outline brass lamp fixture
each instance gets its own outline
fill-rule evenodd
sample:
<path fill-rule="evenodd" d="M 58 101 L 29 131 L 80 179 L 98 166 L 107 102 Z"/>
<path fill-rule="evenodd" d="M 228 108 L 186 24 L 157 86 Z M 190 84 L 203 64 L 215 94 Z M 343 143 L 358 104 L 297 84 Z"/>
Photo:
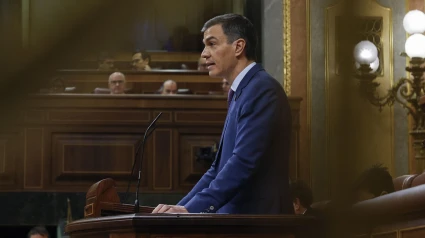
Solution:
<path fill-rule="evenodd" d="M 413 78 L 402 78 L 387 91 L 386 95 L 381 96 L 376 92 L 380 84 L 374 80 L 378 77 L 377 70 L 379 67 L 379 60 L 377 47 L 371 41 L 361 41 L 355 46 L 354 55 L 357 70 L 355 76 L 359 79 L 361 91 L 372 104 L 380 108 L 387 105 L 391 106 L 396 101 L 402 105 L 414 119 L 414 130 L 424 130 L 424 113 L 419 103 L 420 99 L 424 94 L 425 90 L 423 75 L 425 68 L 422 66 L 425 61 L 425 37 L 422 32 L 425 32 L 425 15 L 422 11 L 414 10 L 407 13 L 404 18 L 403 23 L 404 28 L 410 35 L 406 41 L 405 46 L 405 51 L 410 60 L 410 64 L 406 67 L 406 71 L 410 72 Z"/>
<path fill-rule="evenodd" d="M 382 109 L 383 106 L 387 105 L 391 106 L 396 102 L 400 103 L 414 119 L 414 124 L 410 134 L 413 139 L 413 146 L 416 163 L 416 173 L 422 173 L 425 169 L 425 127 L 424 123 L 425 119 L 424 107 L 420 101 L 424 99 L 425 91 L 425 83 L 423 75 L 425 71 L 424 65 L 425 61 L 425 37 L 423 34 L 425 31 L 425 14 L 418 10 L 408 11 L 403 20 L 403 26 L 406 32 L 410 35 L 405 43 L 405 51 L 404 55 L 409 57 L 409 64 L 406 69 L 412 76 L 412 78 L 402 78 L 387 91 L 386 95 L 382 96 L 378 95 L 377 90 L 380 84 L 374 80 L 378 77 L 377 69 L 379 68 L 378 50 L 375 45 L 369 41 L 362 41 L 355 46 L 354 53 L 357 71 L 355 76 L 359 79 L 361 92 L 374 105 Z"/>

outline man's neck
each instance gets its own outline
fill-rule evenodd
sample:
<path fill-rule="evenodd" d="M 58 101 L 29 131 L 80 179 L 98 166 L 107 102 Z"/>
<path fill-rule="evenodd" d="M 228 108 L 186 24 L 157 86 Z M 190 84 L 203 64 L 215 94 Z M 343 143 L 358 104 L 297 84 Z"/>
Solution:
<path fill-rule="evenodd" d="M 233 82 L 240 73 L 249 65 L 254 62 L 253 60 L 243 59 L 245 60 L 240 60 L 236 65 L 231 73 L 226 79 L 229 83 L 229 85 L 232 85 Z"/>

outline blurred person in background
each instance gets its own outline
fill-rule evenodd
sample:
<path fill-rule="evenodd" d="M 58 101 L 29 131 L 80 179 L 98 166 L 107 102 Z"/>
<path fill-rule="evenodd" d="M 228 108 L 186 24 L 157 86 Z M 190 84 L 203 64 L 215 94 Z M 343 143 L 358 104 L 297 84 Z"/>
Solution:
<path fill-rule="evenodd" d="M 50 238 L 50 236 L 46 228 L 42 226 L 38 226 L 33 228 L 28 232 L 27 238 Z"/>
<path fill-rule="evenodd" d="M 132 60 L 132 64 L 133 70 L 142 71 L 147 71 L 151 70 L 151 67 L 149 65 L 151 58 L 149 54 L 145 51 L 141 51 L 137 50 L 137 51 L 133 53 Z"/>
<path fill-rule="evenodd" d="M 110 55 L 106 52 L 102 52 L 98 57 L 98 70 L 106 71 L 110 71 L 115 70 L 114 64 L 115 62 L 114 57 Z"/>
<path fill-rule="evenodd" d="M 124 74 L 123 74 L 119 72 L 113 72 L 109 77 L 109 84 L 110 94 L 125 94 L 126 79 L 125 78 Z"/>

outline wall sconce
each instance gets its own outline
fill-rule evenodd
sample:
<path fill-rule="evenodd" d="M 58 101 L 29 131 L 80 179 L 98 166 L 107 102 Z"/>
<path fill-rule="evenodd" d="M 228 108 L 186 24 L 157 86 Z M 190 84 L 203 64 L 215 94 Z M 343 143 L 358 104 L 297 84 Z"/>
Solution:
<path fill-rule="evenodd" d="M 362 41 L 355 46 L 354 55 L 357 70 L 355 76 L 360 82 L 360 87 L 361 93 L 365 95 L 370 102 L 381 110 L 383 106 L 387 105 L 391 106 L 396 101 L 402 105 L 414 119 L 414 124 L 410 134 L 413 139 L 413 148 L 415 152 L 416 166 L 416 173 L 422 173 L 425 169 L 425 129 L 424 125 L 425 115 L 424 111 L 425 107 L 420 99 L 424 100 L 425 84 L 423 77 L 425 70 L 423 66 L 425 62 L 425 37 L 423 34 L 425 31 L 425 14 L 418 10 L 408 11 L 403 20 L 403 26 L 406 32 L 410 35 L 405 43 L 405 53 L 401 54 L 409 57 L 410 61 L 406 69 L 412 76 L 412 78 L 402 78 L 394 85 L 390 88 L 384 96 L 379 96 L 376 90 L 380 84 L 375 81 L 378 75 L 375 70 L 379 68 L 379 61 L 377 48 L 371 41 Z"/>
<path fill-rule="evenodd" d="M 402 78 L 391 88 L 387 92 L 385 96 L 379 96 L 376 90 L 380 84 L 374 80 L 378 77 L 376 71 L 379 67 L 378 49 L 371 41 L 361 41 L 355 46 L 354 53 L 354 57 L 356 61 L 356 77 L 360 82 L 360 87 L 361 91 L 373 105 L 378 106 L 382 111 L 382 107 L 386 105 L 392 106 L 395 101 L 399 102 L 403 107 L 407 109 L 414 119 L 415 124 L 413 130 L 424 130 L 424 113 L 419 103 L 420 99 L 424 94 L 425 86 L 422 78 L 425 68 L 421 66 L 425 61 L 425 36 L 422 34 L 425 30 L 425 15 L 422 11 L 414 10 L 407 13 L 404 18 L 403 23 L 404 28 L 407 33 L 411 34 L 406 41 L 405 46 L 405 52 L 410 59 L 409 66 L 406 67 L 406 71 L 410 72 L 414 79 Z"/>

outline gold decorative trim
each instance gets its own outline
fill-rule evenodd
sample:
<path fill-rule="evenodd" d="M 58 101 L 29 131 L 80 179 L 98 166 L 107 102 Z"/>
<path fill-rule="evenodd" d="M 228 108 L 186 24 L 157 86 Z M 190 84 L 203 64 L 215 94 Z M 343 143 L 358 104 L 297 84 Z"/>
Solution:
<path fill-rule="evenodd" d="M 389 70 L 390 87 L 394 86 L 394 45 L 393 38 L 394 40 L 393 25 L 393 12 L 391 8 L 384 7 L 384 6 L 377 2 L 378 5 L 385 9 L 389 12 L 389 20 L 388 18 L 389 24 L 389 49 L 390 53 Z M 395 119 L 394 105 L 390 108 L 390 112 L 391 138 L 391 171 L 393 175 L 394 177 L 395 175 L 395 139 Z"/>
<path fill-rule="evenodd" d="M 330 138 L 331 133 L 330 122 L 330 118 L 331 114 L 330 109 L 330 83 L 329 60 L 329 36 L 328 38 L 329 32 L 329 11 L 342 2 L 337 2 L 339 3 L 332 4 L 325 9 L 325 15 L 324 13 L 325 21 L 324 43 L 325 45 L 324 55 L 325 77 L 325 158 L 325 166 L 328 170 L 327 177 L 327 195 L 328 197 L 332 196 L 332 172 L 333 168 L 331 166 L 330 147 L 331 143 Z"/>
<path fill-rule="evenodd" d="M 92 203 L 87 205 L 86 205 L 84 209 L 84 215 L 85 217 L 90 216 L 94 214 L 94 204 Z"/>
<path fill-rule="evenodd" d="M 311 75 L 312 75 L 311 42 L 311 24 L 310 20 L 311 20 L 310 16 L 311 12 L 310 4 L 310 0 L 306 0 L 306 31 L 307 37 L 306 35 L 307 41 L 307 77 L 306 110 L 306 116 L 307 120 L 306 125 L 306 132 L 307 139 L 306 137 L 307 148 L 308 148 L 306 157 L 307 157 L 309 165 L 309 183 L 312 187 L 312 165 L 311 154 L 312 148 L 311 137 L 312 139 L 311 132 L 312 134 L 311 126 L 312 104 L 311 105 L 312 88 Z"/>
<path fill-rule="evenodd" d="M 30 37 L 30 0 L 22 0 L 22 14 L 21 18 L 22 22 L 22 41 L 23 47 L 24 49 L 29 47 Z"/>
<path fill-rule="evenodd" d="M 283 45 L 284 55 L 283 86 L 285 91 L 288 96 L 291 95 L 291 8 L 290 10 L 291 4 L 291 0 L 283 0 L 283 11 L 284 17 L 283 28 L 284 26 L 283 35 Z"/>
<path fill-rule="evenodd" d="M 408 174 L 411 174 L 416 172 L 412 166 L 412 162 L 415 161 L 413 145 L 413 138 L 410 134 L 410 126 L 412 122 L 412 119 L 410 115 L 407 118 L 407 125 L 408 145 L 407 156 L 408 160 L 407 163 Z M 405 13 L 407 13 L 409 11 L 410 7 L 410 0 L 405 0 Z M 407 66 L 409 65 L 409 61 L 408 57 L 406 57 L 405 64 Z M 410 76 L 408 72 L 406 70 L 405 76 L 406 78 L 410 78 Z M 409 35 L 406 31 L 405 35 L 405 39 L 407 39 Z M 424 1 L 424 6 L 425 4 L 425 0 Z M 407 88 L 410 89 L 410 86 Z"/>

